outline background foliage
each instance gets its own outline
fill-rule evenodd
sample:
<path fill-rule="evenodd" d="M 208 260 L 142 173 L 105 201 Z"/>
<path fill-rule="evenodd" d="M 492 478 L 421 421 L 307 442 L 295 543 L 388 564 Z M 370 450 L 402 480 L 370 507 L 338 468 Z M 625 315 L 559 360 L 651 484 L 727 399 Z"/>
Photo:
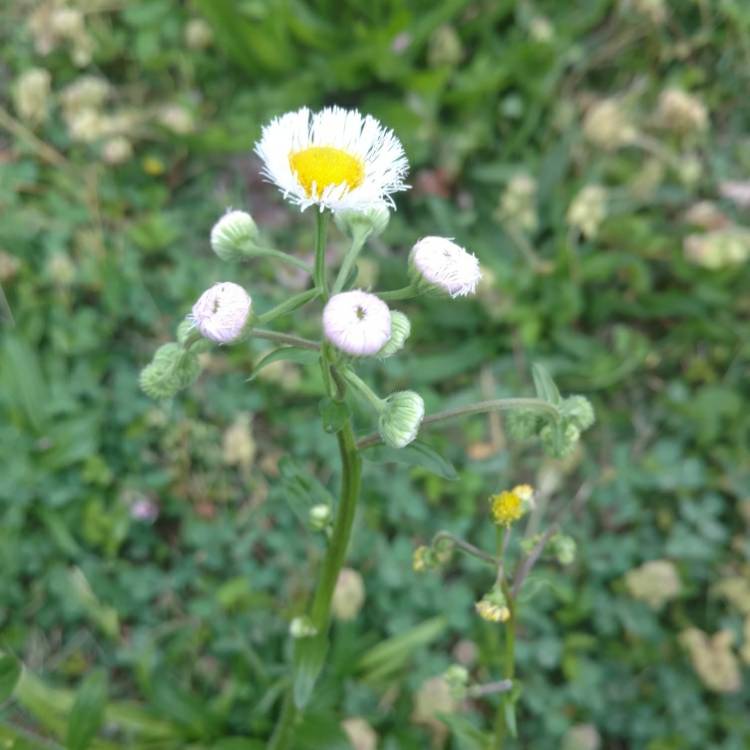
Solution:
<path fill-rule="evenodd" d="M 376 729 L 380 748 L 478 747 L 471 728 L 491 720 L 492 701 L 442 707 L 445 723 L 432 718 L 423 684 L 458 659 L 482 682 L 498 677 L 498 630 L 476 618 L 472 605 L 490 585 L 481 569 L 461 563 L 442 576 L 411 572 L 411 550 L 442 527 L 491 545 L 485 497 L 522 480 L 559 499 L 584 489 L 568 529 L 578 541 L 579 558 L 570 569 L 545 568 L 535 598 L 522 612 L 519 672 L 524 681 L 519 746 L 536 748 L 747 749 L 750 645 L 750 443 L 748 245 L 749 186 L 726 185 L 749 175 L 750 7 L 738 0 L 530 2 L 445 0 L 231 2 L 227 0 L 43 3 L 14 0 L 0 10 L 2 105 L 0 126 L 0 280 L 4 294 L 0 365 L 0 645 L 27 667 L 12 699 L 0 706 L 0 736 L 12 747 L 262 747 L 279 705 L 289 620 L 302 609 L 322 547 L 294 511 L 315 496 L 299 485 L 302 468 L 335 488 L 336 447 L 314 418 L 320 385 L 312 368 L 276 365 L 251 384 L 245 382 L 262 349 L 257 343 L 211 354 L 198 387 L 164 407 L 138 392 L 137 373 L 207 284 L 231 273 L 209 252 L 207 232 L 227 205 L 249 210 L 282 247 L 310 253 L 313 222 L 284 207 L 272 188 L 262 183 L 250 148 L 264 121 L 290 108 L 336 103 L 372 113 L 398 132 L 411 161 L 413 184 L 363 273 L 398 286 L 410 245 L 422 234 L 451 235 L 478 255 L 488 274 L 478 300 L 451 304 L 420 300 L 408 307 L 414 332 L 408 353 L 373 372 L 385 393 L 408 385 L 422 392 L 430 411 L 479 396 L 530 393 L 530 361 L 545 362 L 564 392 L 583 392 L 596 403 L 598 424 L 574 459 L 561 463 L 505 439 L 500 420 L 479 418 L 430 436 L 430 442 L 460 469 L 454 482 L 417 468 L 369 464 L 349 563 L 364 576 L 367 602 L 355 621 L 336 625 L 334 658 L 307 720 L 306 747 L 348 747 L 338 723 L 362 716 Z M 272 265 L 231 270 L 267 306 L 302 282 Z M 581 124 L 604 97 L 614 97 L 639 137 L 617 147 L 624 126 L 597 140 Z M 605 215 L 592 234 L 572 227 L 568 210 L 581 188 L 594 183 L 607 189 Z M 661 92 L 674 87 L 691 92 L 709 113 L 686 128 L 664 121 Z M 68 88 L 86 74 L 108 82 L 94 105 Z M 18 80 L 33 67 L 49 72 L 37 77 L 37 98 L 24 106 Z M 641 564 L 669 560 L 678 581 L 657 579 Z M 13 669 L 13 660 L 0 661 L 0 689 Z"/>

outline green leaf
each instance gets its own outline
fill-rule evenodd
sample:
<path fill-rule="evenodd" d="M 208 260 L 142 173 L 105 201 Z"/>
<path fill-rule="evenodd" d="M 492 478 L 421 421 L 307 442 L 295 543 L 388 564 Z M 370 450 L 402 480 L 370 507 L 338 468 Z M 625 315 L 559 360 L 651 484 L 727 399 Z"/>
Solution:
<path fill-rule="evenodd" d="M 509 732 L 512 737 L 517 737 L 517 727 L 515 707 L 515 702 L 511 700 L 505 699 L 503 702 L 503 710 L 505 722 Z"/>
<path fill-rule="evenodd" d="M 460 750 L 489 750 L 491 746 L 492 738 L 488 735 L 477 728 L 466 718 L 462 716 L 439 713 L 438 718 L 450 728 L 456 739 Z"/>
<path fill-rule="evenodd" d="M 294 702 L 298 709 L 303 709 L 309 701 L 318 678 L 323 667 L 328 649 L 328 640 L 326 632 L 322 632 L 313 637 L 295 639 L 293 660 L 294 670 L 294 680 L 293 684 L 294 696 Z"/>
<path fill-rule="evenodd" d="M 275 362 L 280 361 L 289 361 L 301 364 L 308 364 L 319 361 L 319 353 L 315 351 L 292 346 L 285 346 L 274 350 L 261 358 L 255 366 L 252 374 L 247 380 L 247 382 L 253 381 L 259 374 L 262 369 Z"/>
<path fill-rule="evenodd" d="M 324 504 L 332 508 L 336 505 L 333 496 L 319 480 L 307 472 L 301 470 L 291 458 L 285 457 L 279 461 L 279 469 L 284 496 L 292 510 L 302 523 L 306 525 L 310 508 L 315 505 Z"/>
<path fill-rule="evenodd" d="M 362 453 L 363 458 L 374 463 L 398 463 L 410 466 L 417 466 L 450 481 L 454 481 L 459 478 L 454 465 L 426 444 L 418 440 L 401 449 L 396 449 L 382 445 L 378 445 L 367 448 Z"/>
<path fill-rule="evenodd" d="M 532 375 L 536 391 L 538 397 L 556 406 L 560 404 L 562 399 L 558 389 L 548 372 L 542 365 L 535 363 L 532 367 Z"/>
<path fill-rule="evenodd" d="M 12 694 L 20 677 L 22 668 L 20 662 L 15 658 L 8 654 L 0 654 L 0 704 L 8 699 Z"/>
<path fill-rule="evenodd" d="M 420 624 L 403 633 L 399 634 L 381 642 L 367 651 L 360 659 L 357 664 L 357 669 L 364 673 L 364 679 L 370 681 L 380 681 L 405 667 L 416 649 L 423 647 L 437 638 L 444 632 L 447 623 L 444 617 L 436 617 Z"/>
<path fill-rule="evenodd" d="M 228 737 L 222 739 L 211 745 L 211 750 L 262 750 L 266 747 L 265 743 L 259 741 L 237 737 Z"/>
<path fill-rule="evenodd" d="M 96 670 L 86 678 L 77 693 L 68 721 L 66 747 L 70 750 L 86 750 L 102 725 L 107 701 L 107 680 L 106 673 L 102 670 Z"/>
<path fill-rule="evenodd" d="M 347 405 L 343 402 L 326 397 L 319 402 L 319 411 L 323 421 L 323 426 L 325 431 L 330 434 L 334 434 L 340 432 L 350 415 Z"/>

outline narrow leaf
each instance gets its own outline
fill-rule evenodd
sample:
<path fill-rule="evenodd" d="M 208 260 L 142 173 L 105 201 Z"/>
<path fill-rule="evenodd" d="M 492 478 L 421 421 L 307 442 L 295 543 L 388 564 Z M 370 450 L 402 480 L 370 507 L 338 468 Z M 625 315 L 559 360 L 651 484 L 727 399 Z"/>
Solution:
<path fill-rule="evenodd" d="M 8 654 L 0 654 L 0 704 L 11 697 L 21 674 L 21 664 L 17 659 Z"/>
<path fill-rule="evenodd" d="M 447 460 L 426 444 L 420 441 L 416 441 L 402 449 L 396 449 L 381 445 L 366 448 L 362 453 L 363 459 L 376 463 L 398 463 L 410 466 L 418 466 L 448 480 L 454 481 L 458 479 L 458 475 L 454 466 Z"/>
<path fill-rule="evenodd" d="M 289 361 L 301 364 L 308 364 L 319 361 L 319 353 L 313 350 L 300 348 L 292 346 L 285 346 L 272 351 L 259 360 L 255 366 L 252 374 L 247 380 L 247 382 L 253 381 L 265 367 L 278 361 Z"/>
<path fill-rule="evenodd" d="M 557 387 L 547 370 L 542 365 L 535 363 L 532 368 L 532 375 L 536 392 L 538 397 L 554 405 L 558 406 L 561 402 L 561 396 Z"/>
<path fill-rule="evenodd" d="M 96 670 L 85 679 L 77 693 L 68 721 L 66 747 L 70 750 L 86 750 L 99 730 L 104 720 L 104 712 L 107 701 L 107 680 L 106 673 L 102 670 Z"/>

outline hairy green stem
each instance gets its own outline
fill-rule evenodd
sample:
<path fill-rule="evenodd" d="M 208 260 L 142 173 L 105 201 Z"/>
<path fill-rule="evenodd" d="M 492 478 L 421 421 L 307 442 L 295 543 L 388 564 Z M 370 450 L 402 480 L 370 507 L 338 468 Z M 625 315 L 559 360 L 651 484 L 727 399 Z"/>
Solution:
<path fill-rule="evenodd" d="M 313 300 L 317 297 L 319 293 L 317 288 L 294 295 L 270 310 L 256 317 L 257 323 L 265 324 L 285 314 L 292 312 Z"/>
<path fill-rule="evenodd" d="M 420 431 L 426 427 L 448 420 L 464 416 L 494 411 L 504 411 L 516 409 L 532 409 L 546 413 L 553 418 L 559 417 L 559 409 L 543 399 L 530 398 L 509 398 L 483 401 L 461 407 L 445 410 L 426 417 L 422 423 Z M 362 438 L 358 441 L 357 446 L 360 450 L 379 443 L 381 439 L 378 433 L 373 433 Z"/>
<path fill-rule="evenodd" d="M 376 293 L 379 298 L 386 301 L 409 299 L 418 296 L 421 292 L 416 289 L 414 285 L 410 283 L 409 285 L 400 289 Z"/>
<path fill-rule="evenodd" d="M 498 566 L 499 562 L 497 558 L 446 531 L 439 531 L 433 538 L 431 546 L 435 547 L 442 543 L 448 542 L 467 554 L 494 566 Z"/>
<path fill-rule="evenodd" d="M 333 295 L 340 292 L 349 277 L 352 268 L 371 231 L 372 230 L 368 230 L 356 232 L 352 239 L 352 243 L 343 261 L 336 278 L 332 290 Z"/>
<path fill-rule="evenodd" d="M 312 269 L 309 264 L 298 258 L 282 251 L 272 248 L 253 248 L 252 255 L 247 257 L 267 257 L 277 259 L 304 271 L 308 274 L 312 274 Z"/>
<path fill-rule="evenodd" d="M 344 378 L 372 405 L 376 412 L 380 413 L 383 409 L 385 404 L 384 400 L 379 397 L 366 382 L 364 382 L 353 370 L 346 368 L 342 373 Z"/>
<path fill-rule="evenodd" d="M 287 344 L 301 348 L 318 351 L 321 347 L 317 342 L 299 337 L 291 334 L 282 333 L 264 329 L 259 329 L 253 328 L 250 333 L 251 336 L 283 344 Z"/>
<path fill-rule="evenodd" d="M 329 625 L 332 596 L 341 569 L 343 565 L 351 534 L 360 487 L 361 471 L 361 459 L 356 448 L 351 421 L 347 420 L 342 429 L 337 435 L 342 466 L 342 485 L 340 501 L 331 539 L 321 573 L 310 614 L 313 625 L 321 632 L 325 631 Z"/>
<path fill-rule="evenodd" d="M 324 300 L 328 300 L 328 286 L 325 263 L 326 238 L 328 215 L 325 211 L 318 211 L 316 214 L 316 230 L 315 253 L 314 279 L 315 285 L 321 294 Z"/>

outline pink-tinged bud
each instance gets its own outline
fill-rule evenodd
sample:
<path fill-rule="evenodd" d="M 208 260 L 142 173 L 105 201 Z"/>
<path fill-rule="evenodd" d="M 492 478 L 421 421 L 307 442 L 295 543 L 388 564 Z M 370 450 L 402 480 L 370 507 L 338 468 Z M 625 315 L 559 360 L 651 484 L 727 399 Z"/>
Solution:
<path fill-rule="evenodd" d="M 410 258 L 412 273 L 417 275 L 417 284 L 426 282 L 430 286 L 448 294 L 452 297 L 465 296 L 474 293 L 481 278 L 480 266 L 476 257 L 447 238 L 428 236 L 418 241 L 411 250 Z"/>
<path fill-rule="evenodd" d="M 391 333 L 391 315 L 387 304 L 376 296 L 360 290 L 354 290 L 334 295 L 327 303 L 323 312 L 323 326 L 325 337 L 335 346 L 343 352 L 356 356 L 369 356 L 377 354 L 389 340 Z"/>
<path fill-rule="evenodd" d="M 221 282 L 213 286 L 203 293 L 193 307 L 190 319 L 201 334 L 212 341 L 221 344 L 228 344 L 237 341 L 242 335 L 251 317 L 251 310 L 252 302 L 251 298 L 241 286 L 231 282 Z"/>

